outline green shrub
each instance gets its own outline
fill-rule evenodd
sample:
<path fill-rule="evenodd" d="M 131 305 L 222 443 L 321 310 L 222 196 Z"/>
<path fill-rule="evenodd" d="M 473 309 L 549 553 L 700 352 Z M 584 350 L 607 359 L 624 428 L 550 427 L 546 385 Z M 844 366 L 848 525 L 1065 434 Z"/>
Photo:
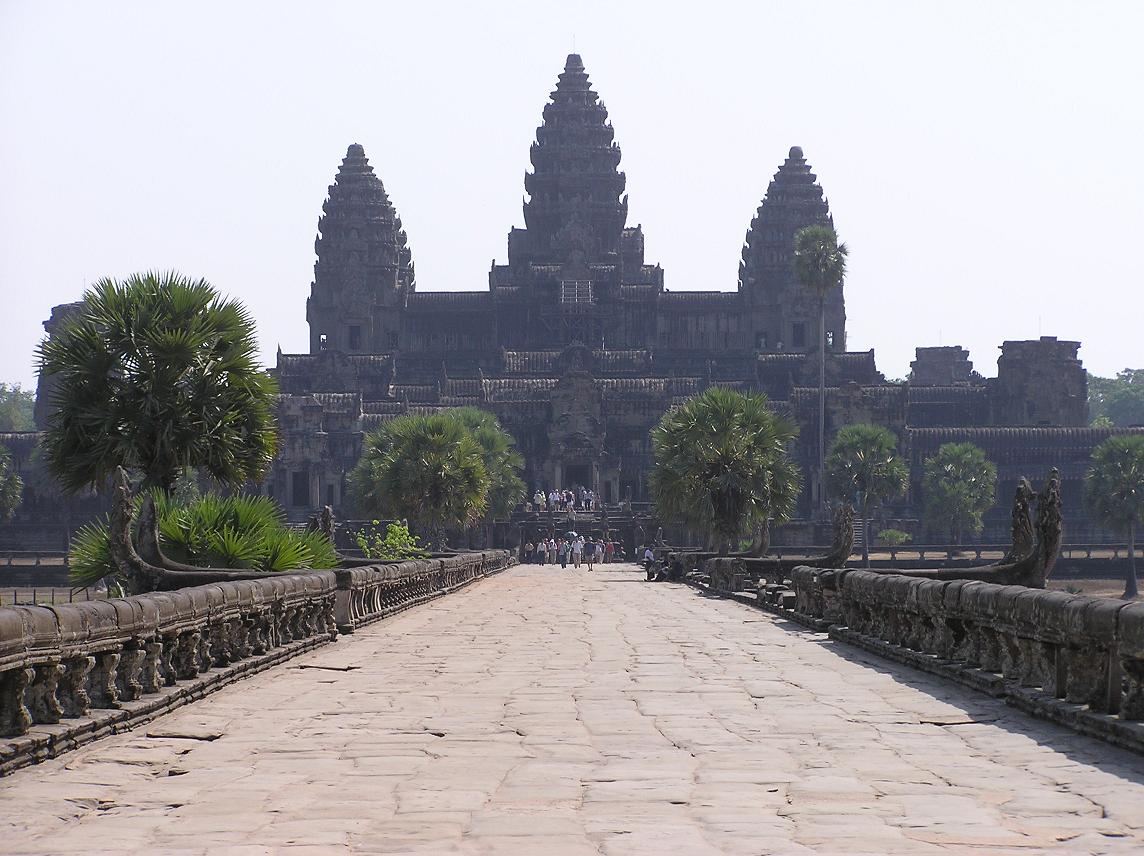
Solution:
<path fill-rule="evenodd" d="M 407 525 L 403 522 L 392 522 L 387 525 L 385 536 L 381 536 L 377 529 L 381 521 L 371 521 L 374 528 L 371 533 L 364 530 L 359 531 L 355 537 L 356 542 L 367 558 L 389 561 L 422 558 L 428 556 L 428 552 L 422 548 L 418 537 L 410 533 Z"/>
<path fill-rule="evenodd" d="M 288 529 L 282 509 L 271 498 L 258 496 L 220 496 L 207 493 L 186 506 L 154 490 L 160 540 L 164 553 L 173 561 L 196 566 L 272 571 L 335 567 L 338 561 L 333 545 L 322 533 Z M 107 518 L 83 526 L 73 537 L 70 550 L 71 580 L 74 585 L 85 586 L 118 574 L 110 555 L 108 523 Z M 136 518 L 142 501 L 136 498 Z"/>
<path fill-rule="evenodd" d="M 901 530 L 891 528 L 880 530 L 877 535 L 878 540 L 883 544 L 889 546 L 899 546 L 908 543 L 912 540 L 912 536 L 908 533 Z"/>

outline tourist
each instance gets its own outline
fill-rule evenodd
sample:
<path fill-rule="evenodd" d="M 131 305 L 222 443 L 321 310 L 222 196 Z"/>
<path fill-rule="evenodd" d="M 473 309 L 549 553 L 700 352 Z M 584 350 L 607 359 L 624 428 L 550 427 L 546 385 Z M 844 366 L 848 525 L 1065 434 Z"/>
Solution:
<path fill-rule="evenodd" d="M 568 541 L 562 538 L 558 543 L 558 554 L 562 570 L 567 570 L 568 559 L 570 550 L 570 548 Z"/>
<path fill-rule="evenodd" d="M 535 550 L 535 545 L 530 541 L 524 545 L 524 562 L 528 564 L 533 563 Z"/>
<path fill-rule="evenodd" d="M 534 495 L 533 500 L 534 508 L 539 512 L 543 512 L 545 505 L 545 497 L 543 491 L 538 488 Z"/>
<path fill-rule="evenodd" d="M 545 540 L 542 538 L 537 541 L 536 548 L 537 564 L 542 565 L 546 564 L 547 545 Z"/>
<path fill-rule="evenodd" d="M 604 563 L 609 563 L 614 560 L 615 546 L 613 542 L 610 539 L 605 542 L 603 559 Z"/>
<path fill-rule="evenodd" d="M 584 544 L 584 540 L 582 536 L 577 535 L 573 538 L 572 545 L 572 556 L 574 568 L 579 569 L 581 563 Z"/>
<path fill-rule="evenodd" d="M 593 570 L 593 564 L 596 558 L 597 545 L 594 539 L 589 538 L 585 543 L 583 547 L 583 555 L 586 566 L 589 572 Z"/>

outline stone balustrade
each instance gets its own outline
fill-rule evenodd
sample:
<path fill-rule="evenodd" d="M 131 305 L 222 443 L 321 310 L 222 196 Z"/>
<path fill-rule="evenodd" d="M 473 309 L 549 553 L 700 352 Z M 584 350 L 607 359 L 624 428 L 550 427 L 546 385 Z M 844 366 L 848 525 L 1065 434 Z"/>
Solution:
<path fill-rule="evenodd" d="M 480 553 L 466 553 L 445 557 L 335 570 L 337 589 L 335 601 L 337 628 L 340 633 L 352 633 L 355 628 L 387 616 L 438 595 L 447 593 L 485 575 L 507 568 L 512 562 L 510 551 L 499 550 Z"/>
<path fill-rule="evenodd" d="M 216 583 L 125 598 L 50 606 L 0 607 L 0 736 L 13 739 L 0 747 L 0 774 L 39 757 L 48 757 L 87 739 L 143 721 L 232 680 L 347 633 L 360 626 L 455 589 L 513 563 L 508 551 L 494 551 L 338 570 L 277 574 L 256 579 Z"/>
<path fill-rule="evenodd" d="M 794 597 L 786 601 L 791 616 L 829 630 L 834 637 L 966 683 L 1001 697 L 1028 711 L 1141 752 L 1144 747 L 1144 603 L 970 580 L 935 580 L 882 572 L 797 568 L 788 586 Z M 773 609 L 784 605 L 771 596 L 768 605 Z M 760 586 L 760 604 L 769 594 Z"/>

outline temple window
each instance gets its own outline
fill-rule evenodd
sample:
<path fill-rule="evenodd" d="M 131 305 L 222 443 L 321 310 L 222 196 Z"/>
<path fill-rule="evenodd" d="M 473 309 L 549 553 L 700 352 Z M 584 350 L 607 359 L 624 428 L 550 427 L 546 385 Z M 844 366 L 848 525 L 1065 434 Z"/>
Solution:
<path fill-rule="evenodd" d="M 291 504 L 295 507 L 305 507 L 310 505 L 309 498 L 309 478 L 307 470 L 295 470 L 291 476 Z"/>
<path fill-rule="evenodd" d="M 359 350 L 361 347 L 361 327 L 357 325 L 353 325 L 349 326 L 348 345 L 349 350 Z"/>
<path fill-rule="evenodd" d="M 805 347 L 806 343 L 806 332 L 805 323 L 793 323 L 792 334 L 793 347 L 798 348 Z"/>

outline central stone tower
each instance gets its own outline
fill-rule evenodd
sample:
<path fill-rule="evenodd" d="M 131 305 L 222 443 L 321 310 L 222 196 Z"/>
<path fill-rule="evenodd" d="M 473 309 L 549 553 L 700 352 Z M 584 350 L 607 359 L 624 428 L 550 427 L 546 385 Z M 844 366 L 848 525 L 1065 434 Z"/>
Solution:
<path fill-rule="evenodd" d="M 592 88 L 579 54 L 570 54 L 545 110 L 529 153 L 533 170 L 525 175 L 524 229 L 513 228 L 508 235 L 508 265 L 492 265 L 489 287 L 497 304 L 502 341 L 512 347 L 549 349 L 578 342 L 594 348 L 621 346 L 633 337 L 620 312 L 602 309 L 619 301 L 622 285 L 662 287 L 662 270 L 644 264 L 642 229 L 626 227 L 628 207 L 625 174 L 618 169 L 621 155 L 606 108 Z"/>

